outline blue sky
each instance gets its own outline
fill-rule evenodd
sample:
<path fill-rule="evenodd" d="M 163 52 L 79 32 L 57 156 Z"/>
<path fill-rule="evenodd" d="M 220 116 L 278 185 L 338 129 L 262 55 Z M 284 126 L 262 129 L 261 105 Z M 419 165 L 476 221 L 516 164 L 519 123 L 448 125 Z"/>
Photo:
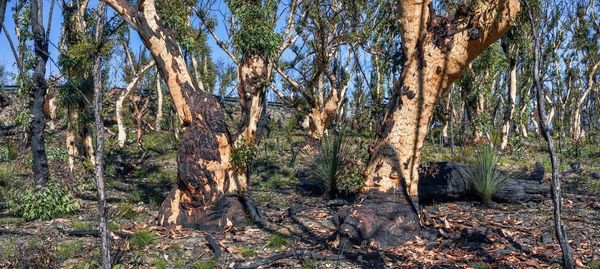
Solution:
<path fill-rule="evenodd" d="M 59 52 L 57 48 L 60 42 L 60 33 L 63 20 L 62 15 L 61 0 L 55 0 L 52 18 L 50 37 L 50 45 L 49 47 L 51 60 L 48 61 L 47 68 L 47 76 L 56 75 L 61 72 L 54 62 L 58 61 Z M 7 38 L 3 30 L 0 36 L 0 64 L 13 76 L 17 74 L 17 66 Z M 4 23 L 14 44 L 16 42 L 15 29 L 15 24 L 13 18 L 13 11 L 16 1 L 9 1 L 6 12 Z M 233 64 L 229 57 L 218 47 L 212 36 L 208 41 L 209 45 L 212 49 L 212 57 L 214 62 L 220 62 L 228 64 Z M 131 30 L 131 47 L 136 54 L 143 46 L 136 32 Z M 223 25 L 222 21 L 220 21 L 216 30 L 217 35 L 222 39 L 227 39 L 227 34 Z M 50 6 L 50 0 L 44 0 L 44 21 L 46 26 L 48 18 L 48 13 Z M 227 6 L 222 1 L 218 1 L 214 6 L 216 8 L 227 14 L 228 14 Z M 88 7 L 93 7 L 97 6 L 98 1 L 92 0 Z M 114 77 L 113 84 L 120 84 L 125 83 Z M 117 56 L 113 57 L 115 61 L 120 61 L 124 59 Z M 109 6 L 108 16 L 110 17 L 114 14 Z M 117 66 L 123 63 L 114 62 L 110 64 Z M 194 26 L 201 22 L 196 18 Z M 7 84 L 11 84 L 9 80 L 13 77 L 9 77 Z M 120 85 L 110 85 L 114 87 Z"/>

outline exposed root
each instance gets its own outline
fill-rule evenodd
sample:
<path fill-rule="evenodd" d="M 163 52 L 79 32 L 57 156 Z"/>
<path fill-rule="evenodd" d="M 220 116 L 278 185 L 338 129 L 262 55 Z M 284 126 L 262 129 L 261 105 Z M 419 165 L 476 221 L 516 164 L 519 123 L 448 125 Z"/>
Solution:
<path fill-rule="evenodd" d="M 400 192 L 391 193 L 391 192 L 384 193 L 377 190 L 371 190 L 364 195 L 362 201 L 349 208 L 344 209 L 334 216 L 334 222 L 338 228 L 337 234 L 341 239 L 343 243 L 347 238 L 351 243 L 358 244 L 367 243 L 371 246 L 379 248 L 385 248 L 397 246 L 405 242 L 414 238 L 420 231 L 419 218 L 407 196 Z"/>

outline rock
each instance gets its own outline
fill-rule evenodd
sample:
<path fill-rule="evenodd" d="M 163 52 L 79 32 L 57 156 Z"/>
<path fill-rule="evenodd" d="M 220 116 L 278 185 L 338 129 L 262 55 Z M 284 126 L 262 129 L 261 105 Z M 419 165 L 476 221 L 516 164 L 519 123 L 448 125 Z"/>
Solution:
<path fill-rule="evenodd" d="M 541 241 L 543 244 L 547 244 L 552 243 L 553 239 L 551 234 L 547 233 L 546 233 L 542 235 L 541 240 Z"/>
<path fill-rule="evenodd" d="M 600 179 L 600 172 L 591 172 L 590 175 L 592 179 L 598 179 L 596 180 Z"/>

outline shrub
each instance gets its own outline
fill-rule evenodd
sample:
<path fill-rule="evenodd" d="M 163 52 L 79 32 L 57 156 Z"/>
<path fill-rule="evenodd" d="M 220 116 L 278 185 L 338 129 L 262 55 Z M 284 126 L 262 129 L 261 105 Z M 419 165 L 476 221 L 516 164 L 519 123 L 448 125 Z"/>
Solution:
<path fill-rule="evenodd" d="M 46 150 L 46 155 L 48 160 L 51 161 L 63 161 L 67 159 L 67 152 L 66 150 L 62 148 L 52 147 L 48 147 Z"/>
<path fill-rule="evenodd" d="M 498 158 L 496 150 L 492 146 L 486 145 L 481 148 L 476 154 L 475 159 L 470 166 L 462 167 L 459 170 L 460 174 L 472 183 L 473 187 L 484 203 L 489 204 L 491 201 L 493 196 L 506 182 L 513 177 L 508 173 L 502 172 L 497 168 L 498 164 Z"/>
<path fill-rule="evenodd" d="M 5 203 L 9 213 L 22 217 L 28 221 L 38 219 L 46 220 L 51 219 L 57 216 L 75 213 L 79 210 L 79 203 L 73 198 L 65 187 L 57 183 L 50 183 L 46 186 L 27 187 L 21 190 L 13 190 Z"/>
<path fill-rule="evenodd" d="M 362 186 L 363 182 L 361 173 L 363 167 L 360 155 L 348 140 L 341 133 L 323 138 L 321 146 L 315 154 L 306 154 L 307 159 L 305 161 L 306 170 L 312 179 L 314 184 L 321 187 L 323 191 L 328 191 L 333 197 L 339 193 L 345 193 L 349 194 L 358 192 Z"/>
<path fill-rule="evenodd" d="M 232 162 L 234 166 L 238 169 L 242 169 L 246 168 L 251 161 L 255 158 L 256 154 L 256 148 L 241 137 L 234 142 L 233 149 L 231 155 Z"/>

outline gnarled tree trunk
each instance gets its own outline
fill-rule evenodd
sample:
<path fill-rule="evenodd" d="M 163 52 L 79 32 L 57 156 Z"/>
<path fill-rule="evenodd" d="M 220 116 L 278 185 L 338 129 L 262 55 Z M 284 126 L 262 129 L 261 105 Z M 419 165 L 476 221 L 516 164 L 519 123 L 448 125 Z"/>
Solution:
<path fill-rule="evenodd" d="M 104 0 L 117 12 L 137 31 L 143 43 L 150 51 L 163 78 L 167 85 L 181 124 L 180 142 L 178 147 L 177 160 L 178 165 L 177 184 L 171 191 L 159 210 L 158 221 L 160 225 L 181 225 L 186 227 L 209 228 L 222 228 L 229 225 L 242 224 L 246 222 L 243 200 L 243 195 L 247 188 L 246 172 L 232 165 L 231 160 L 232 140 L 226 125 L 223 112 L 219 103 L 211 94 L 201 91 L 195 87 L 185 61 L 180 52 L 179 47 L 170 30 L 164 26 L 152 0 L 141 1 L 136 9 L 124 1 L 114 0 Z"/>
<path fill-rule="evenodd" d="M 448 16 L 450 23 L 446 24 L 441 22 L 443 18 L 434 14 L 429 1 L 414 1 L 399 1 L 398 23 L 401 28 L 404 54 L 406 58 L 400 81 L 388 105 L 387 111 L 370 155 L 370 160 L 365 173 L 365 184 L 360 202 L 345 212 L 341 212 L 337 218 L 339 235 L 354 242 L 368 241 L 371 245 L 383 247 L 394 246 L 412 238 L 419 231 L 418 200 L 418 168 L 420 157 L 420 153 L 431 119 L 432 112 L 436 103 L 453 81 L 459 78 L 467 65 L 507 31 L 519 10 L 519 2 L 515 0 L 501 0 L 478 2 L 475 6 L 459 5 L 458 10 L 453 16 Z M 451 35 L 441 36 L 435 33 L 447 33 L 445 27 Z"/>

